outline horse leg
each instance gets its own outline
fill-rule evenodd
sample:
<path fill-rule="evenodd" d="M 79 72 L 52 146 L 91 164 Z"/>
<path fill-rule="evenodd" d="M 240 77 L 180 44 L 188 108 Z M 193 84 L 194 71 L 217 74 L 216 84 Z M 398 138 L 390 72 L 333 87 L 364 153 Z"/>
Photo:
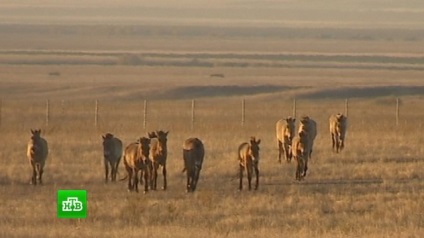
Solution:
<path fill-rule="evenodd" d="M 241 191 L 243 187 L 242 178 L 243 180 L 243 175 L 244 167 L 241 165 L 240 164 L 239 171 L 239 190 Z"/>
<path fill-rule="evenodd" d="M 255 189 L 256 190 L 258 189 L 259 183 L 259 170 L 258 165 L 255 165 L 254 169 L 255 169 L 256 180 Z"/>
<path fill-rule="evenodd" d="M 336 146 L 335 144 L 336 148 L 336 153 L 339 153 L 340 146 L 339 142 L 340 143 L 339 139 L 336 133 L 335 138 L 335 142 Z"/>
<path fill-rule="evenodd" d="M 296 173 L 295 178 L 297 179 L 295 180 L 300 180 L 301 174 L 301 163 L 300 158 L 295 159 L 297 160 Z"/>
<path fill-rule="evenodd" d="M 195 191 L 196 189 L 199 178 L 201 167 L 197 165 L 196 164 L 194 173 L 193 178 L 194 176 L 192 190 Z"/>
<path fill-rule="evenodd" d="M 291 162 L 291 156 L 289 144 L 285 143 L 283 146 L 285 147 L 283 147 L 284 149 L 284 153 L 286 160 L 286 162 L 289 162 L 287 163 Z"/>
<path fill-rule="evenodd" d="M 283 146 L 281 141 L 279 139 L 278 141 L 278 162 L 281 163 L 281 155 L 283 150 Z"/>
<path fill-rule="evenodd" d="M 305 161 L 304 162 L 304 168 L 303 177 L 305 177 L 308 169 L 308 160 L 307 160 Z"/>
<path fill-rule="evenodd" d="M 39 176 L 38 178 L 39 180 L 39 184 L 42 184 L 42 180 L 43 170 L 44 164 L 37 164 L 37 168 Z"/>
<path fill-rule="evenodd" d="M 133 170 L 131 169 L 127 169 L 128 177 L 128 191 L 132 191 L 133 189 L 132 181 L 133 179 Z"/>
<path fill-rule="evenodd" d="M 148 172 L 146 171 L 144 171 L 144 193 L 147 193 L 148 191 L 149 185 L 148 187 L 149 181 L 148 182 L 149 178 L 150 177 Z M 148 170 L 148 168 L 145 169 Z M 140 179 L 142 179 L 141 176 Z M 156 189 L 156 184 L 155 187 Z"/>
<path fill-rule="evenodd" d="M 154 172 L 154 166 L 155 166 L 153 162 L 149 164 L 146 163 L 144 166 L 145 166 L 144 173 L 147 173 L 149 177 L 148 181 L 143 181 L 146 182 L 147 182 L 150 187 L 150 189 L 154 190 L 154 183 L 153 185 L 154 180 L 153 176 Z M 140 183 L 141 186 L 143 183 L 141 178 Z M 150 171 L 149 172 L 149 173 L 146 172 Z"/>
<path fill-rule="evenodd" d="M 247 173 L 248 183 L 248 187 L 249 191 L 251 190 L 251 186 L 252 172 L 253 172 L 252 170 L 252 166 L 251 164 L 247 166 Z"/>
<path fill-rule="evenodd" d="M 134 188 L 137 193 L 138 193 L 138 181 L 139 183 L 138 174 L 138 170 L 134 170 L 133 176 L 134 182 L 134 187 L 136 188 Z"/>
<path fill-rule="evenodd" d="M 167 175 L 166 164 L 164 164 L 162 168 L 163 180 L 164 178 L 163 182 L 163 186 L 162 189 L 165 190 L 167 189 Z"/>
<path fill-rule="evenodd" d="M 105 158 L 104 160 L 105 174 L 105 183 L 109 182 L 108 181 L 108 177 L 109 171 L 107 170 L 109 170 L 108 166 L 108 162 Z"/>
<path fill-rule="evenodd" d="M 157 180 L 158 174 L 159 164 L 157 163 L 153 163 L 152 180 L 152 184 L 151 188 L 152 190 L 156 190 L 157 186 Z"/>
<path fill-rule="evenodd" d="M 34 162 L 31 162 L 32 169 L 33 171 L 31 180 L 30 184 L 36 185 L 36 168 Z"/>
<path fill-rule="evenodd" d="M 288 151 L 287 152 L 289 160 L 290 163 L 293 157 L 292 149 L 292 145 L 290 144 L 287 145 L 287 149 Z"/>
<path fill-rule="evenodd" d="M 111 181 L 114 182 L 116 181 L 116 175 L 117 171 L 116 173 L 117 169 L 116 162 L 114 163 L 110 163 L 111 169 Z"/>
<path fill-rule="evenodd" d="M 186 171 L 187 176 L 186 187 L 186 192 L 190 192 L 191 190 L 191 182 L 192 178 L 191 171 L 189 170 Z"/>

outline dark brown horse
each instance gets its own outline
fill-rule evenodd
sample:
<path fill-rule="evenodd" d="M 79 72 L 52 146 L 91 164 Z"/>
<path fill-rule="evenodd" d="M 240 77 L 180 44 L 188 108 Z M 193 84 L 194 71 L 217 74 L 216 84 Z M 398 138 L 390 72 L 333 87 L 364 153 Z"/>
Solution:
<path fill-rule="evenodd" d="M 250 141 L 240 144 L 238 149 L 239 171 L 239 175 L 240 181 L 239 186 L 239 190 L 242 190 L 243 186 L 242 180 L 243 178 L 243 173 L 245 169 L 247 171 L 248 185 L 249 190 L 251 190 L 251 182 L 253 171 L 254 169 L 256 177 L 255 190 L 257 190 L 259 185 L 259 159 L 260 161 L 259 150 L 260 150 L 259 145 L 261 141 L 259 138 L 257 141 L 255 137 L 251 137 Z"/>
<path fill-rule="evenodd" d="M 124 156 L 124 164 L 127 172 L 128 182 L 128 190 L 131 191 L 136 190 L 134 191 L 138 192 L 138 181 L 139 183 L 138 173 L 140 170 L 140 179 L 144 178 L 144 193 L 148 192 L 149 181 L 151 176 L 150 171 L 152 166 L 149 157 L 150 143 L 150 139 L 145 137 L 141 137 L 137 142 L 129 144 L 125 149 Z M 121 179 L 124 180 L 125 178 Z"/>
<path fill-rule="evenodd" d="M 121 140 L 113 135 L 114 134 L 107 133 L 104 135 L 102 135 L 103 143 L 103 154 L 104 158 L 105 174 L 105 182 L 107 183 L 109 179 L 108 180 L 109 172 L 109 166 L 111 170 L 110 176 L 111 174 L 111 181 L 116 181 L 116 176 L 119 164 L 122 157 L 123 151 L 123 145 Z"/>
<path fill-rule="evenodd" d="M 159 131 L 148 133 L 150 140 L 150 160 L 151 158 L 153 169 L 152 167 L 151 189 L 156 191 L 157 183 L 158 171 L 159 167 L 162 167 L 163 181 L 163 185 L 162 189 L 166 191 L 167 185 L 167 172 L 166 168 L 167 152 L 167 136 L 169 132 Z"/>
<path fill-rule="evenodd" d="M 45 139 L 41 137 L 41 130 L 31 130 L 32 135 L 28 143 L 27 148 L 27 156 L 29 160 L 33 172 L 32 173 L 31 184 L 36 185 L 37 183 L 37 177 L 40 184 L 42 184 L 42 177 L 45 164 L 48 154 L 48 144 Z"/>
<path fill-rule="evenodd" d="M 185 170 L 187 175 L 186 192 L 194 192 L 196 189 L 202 167 L 203 162 L 205 153 L 204 146 L 201 140 L 197 138 L 188 138 L 183 144 L 183 152 L 184 166 L 183 173 Z"/>

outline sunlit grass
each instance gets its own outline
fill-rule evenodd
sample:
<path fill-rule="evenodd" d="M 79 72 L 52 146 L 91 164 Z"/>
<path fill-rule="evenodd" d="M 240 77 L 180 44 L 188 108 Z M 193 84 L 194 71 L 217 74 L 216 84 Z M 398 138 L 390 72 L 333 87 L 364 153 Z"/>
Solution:
<path fill-rule="evenodd" d="M 1 146 L 1 158 L 8 165 L 1 167 L 2 218 L 0 226 L 4 236 L 18 237 L 30 232 L 36 236 L 55 236 L 75 229 L 69 236 L 97 236 L 103 234 L 104 229 L 118 228 L 132 237 L 138 234 L 151 234 L 155 237 L 181 237 L 187 234 L 218 237 L 227 236 L 232 237 L 275 234 L 281 233 L 304 237 L 314 234 L 325 237 L 340 237 L 351 236 L 378 237 L 392 235 L 418 237 L 422 232 L 423 221 L 422 182 L 421 168 L 423 163 L 420 131 L 415 129 L 417 118 L 406 112 L 420 111 L 408 106 L 409 99 L 413 103 L 414 98 L 406 99 L 402 109 L 405 114 L 401 124 L 396 128 L 393 113 L 393 105 L 383 106 L 371 99 L 351 104 L 346 147 L 342 153 L 336 154 L 331 151 L 327 122 L 330 112 L 343 110 L 343 99 L 336 107 L 333 102 L 325 100 L 312 101 L 302 100 L 298 102 L 298 115 L 309 114 L 317 120 L 319 129 L 309 173 L 304 182 L 299 183 L 294 181 L 294 163 L 277 164 L 277 150 L 274 132 L 275 121 L 279 118 L 291 114 L 290 102 L 280 111 L 274 109 L 280 105 L 277 101 L 265 101 L 259 97 L 250 97 L 246 102 L 245 126 L 241 125 L 240 98 L 200 100 L 197 105 L 194 130 L 191 130 L 191 101 L 152 101 L 146 131 L 143 126 L 142 102 L 103 102 L 101 106 L 98 128 L 94 127 L 93 103 L 78 103 L 68 104 L 63 113 L 59 113 L 58 101 L 53 101 L 49 126 L 45 125 L 43 113 L 44 103 L 17 102 L 10 108 L 4 107 Z M 103 169 L 101 149 L 101 134 L 109 131 L 122 138 L 126 145 L 153 129 L 169 130 L 169 156 L 168 161 L 169 191 L 150 192 L 146 195 L 128 193 L 124 182 L 104 185 L 103 180 Z M 236 151 L 238 144 L 247 140 L 252 135 L 261 138 L 261 177 L 259 190 L 254 192 L 237 192 L 237 168 Z M 182 165 L 181 142 L 189 136 L 197 136 L 205 142 L 206 158 L 196 194 L 184 194 L 185 176 L 181 173 Z M 30 127 L 37 125 L 43 129 L 43 133 L 50 145 L 50 155 L 48 159 L 43 186 L 29 186 L 30 168 L 24 153 Z M 57 189 L 87 189 L 89 198 L 89 218 L 78 221 L 60 220 L 56 218 L 55 202 Z M 117 237 L 121 234 L 111 230 L 108 236 Z M 29 111 L 20 110 L 27 105 L 32 105 Z M 121 166 L 119 176 L 123 177 L 125 173 Z M 39 118 L 35 122 L 24 118 Z"/>

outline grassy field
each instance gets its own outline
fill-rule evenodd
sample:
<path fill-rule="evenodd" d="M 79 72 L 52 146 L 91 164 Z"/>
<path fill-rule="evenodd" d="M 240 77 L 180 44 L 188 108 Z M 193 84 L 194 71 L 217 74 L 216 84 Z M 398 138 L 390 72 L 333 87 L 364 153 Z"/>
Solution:
<path fill-rule="evenodd" d="M 423 7 L 421 1 L 378 1 L 325 1 L 321 4 L 304 1 L 248 1 L 221 0 L 206 4 L 191 0 L 176 3 L 167 1 L 81 1 L 43 0 L 44 8 L 34 6 L 39 3 L 34 0 L 0 4 L 0 162 L 0 237 L 263 237 L 424 237 L 423 119 L 424 115 L 424 65 L 422 17 Z M 105 184 L 102 152 L 101 135 L 111 132 L 128 144 L 152 130 L 168 130 L 168 190 L 137 194 L 128 192 L 124 181 Z M 318 133 L 308 175 L 303 182 L 295 182 L 295 163 L 277 163 L 276 120 L 293 114 L 294 98 L 296 103 L 296 116 L 309 115 L 318 122 Z M 258 191 L 238 191 L 237 146 L 253 135 L 261 139 L 260 183 Z M 205 144 L 206 156 L 197 191 L 192 194 L 185 193 L 185 177 L 182 173 L 182 142 L 192 136 L 201 138 Z M 26 145 L 32 128 L 41 128 L 50 148 L 42 186 L 29 185 L 31 170 L 26 157 Z M 88 218 L 79 220 L 57 219 L 56 194 L 58 189 L 85 189 L 88 193 Z M 348 129 L 345 150 L 339 154 L 332 153 L 328 124 L 329 115 L 346 110 L 346 98 L 348 103 Z M 118 177 L 124 177 L 125 172 L 121 163 Z M 195 100 L 194 119 L 192 123 L 192 100 Z M 245 114 L 242 120 L 242 99 L 245 104 Z M 144 114 L 144 101 L 148 111 Z"/>
<path fill-rule="evenodd" d="M 351 80 L 340 88 L 342 95 L 327 93 L 332 79 L 324 80 L 321 86 L 310 86 L 317 78 L 345 72 L 338 70 L 321 70 L 319 76 L 312 70 L 285 69 L 287 80 L 274 79 L 279 71 L 218 68 L 219 72 L 229 72 L 237 78 L 234 82 L 226 78 L 211 82 L 208 68 L 170 69 L 157 68 L 141 69 L 128 66 L 114 69 L 89 66 L 67 66 L 58 77 L 45 74 L 53 68 L 44 66 L 2 66 L 16 80 L 4 81 L 2 90 L 19 92 L 5 96 L 2 105 L 0 156 L 5 165 L 0 168 L 1 209 L 2 216 L 0 224 L 1 237 L 20 237 L 24 236 L 47 237 L 62 235 L 92 237 L 100 236 L 115 237 L 125 234 L 134 237 L 141 234 L 157 237 L 208 236 L 216 237 L 265 236 L 293 235 L 299 237 L 314 235 L 324 237 L 419 237 L 423 234 L 424 216 L 422 169 L 424 165 L 421 134 L 423 113 L 422 94 L 407 87 L 421 84 L 413 80 L 415 72 L 402 72 L 412 81 L 400 86 L 391 72 L 348 70 L 358 81 Z M 127 144 L 155 129 L 169 130 L 169 191 L 151 191 L 146 195 L 126 192 L 126 183 L 104 184 L 101 142 L 101 135 L 106 132 L 113 132 Z M 275 120 L 292 114 L 292 100 L 296 95 L 297 115 L 307 114 L 316 119 L 319 129 L 309 173 L 304 181 L 299 183 L 294 180 L 294 163 L 278 164 L 274 127 Z M 260 190 L 238 192 L 236 147 L 252 135 L 262 138 Z M 185 194 L 185 177 L 180 172 L 182 168 L 181 145 L 184 139 L 195 135 L 205 141 L 206 156 L 198 191 L 193 194 Z M 30 134 L 30 128 L 42 128 L 45 138 L 50 142 L 50 153 L 42 186 L 29 186 L 30 170 L 25 154 L 25 146 Z M 88 193 L 88 218 L 80 220 L 61 220 L 56 217 L 56 193 L 57 189 L 86 189 Z M 330 114 L 346 110 L 344 92 L 347 87 L 354 95 L 356 91 L 363 92 L 349 99 L 349 126 L 345 152 L 336 155 L 331 151 L 327 120 Z M 197 89 L 210 88 L 203 96 L 196 98 L 194 130 L 191 130 L 191 98 L 184 97 L 196 85 Z M 148 100 L 146 128 L 143 128 L 143 100 L 163 91 L 174 92 L 173 101 L 165 97 Z M 227 87 L 235 91 L 233 85 L 248 88 L 253 92 L 249 95 L 223 95 L 218 92 Z M 136 79 L 137 75 L 156 75 L 155 83 L 164 85 L 158 88 L 149 80 Z M 245 124 L 241 127 L 241 101 L 244 97 L 246 107 Z M 260 85 L 287 86 L 276 92 L 264 90 Z M 399 126 L 395 116 L 397 95 L 401 97 Z M 94 127 L 94 99 L 98 99 L 98 126 Z M 361 83 L 362 74 L 373 75 L 373 83 Z M 49 124 L 46 126 L 46 98 L 49 99 Z M 126 80 L 113 84 L 121 71 Z M 87 77 L 96 80 L 100 85 L 87 82 Z M 178 82 L 178 86 L 165 85 L 165 82 Z M 141 88 L 137 95 L 130 89 Z M 120 178 L 126 173 L 121 166 Z M 26 99 L 23 95 L 29 95 L 33 100 Z M 294 76 L 305 79 L 292 80 Z"/>

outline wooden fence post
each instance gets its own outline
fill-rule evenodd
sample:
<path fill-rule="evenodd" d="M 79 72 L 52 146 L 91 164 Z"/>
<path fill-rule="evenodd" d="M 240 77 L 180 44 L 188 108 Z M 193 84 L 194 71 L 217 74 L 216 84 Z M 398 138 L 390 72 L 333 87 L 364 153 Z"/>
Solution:
<path fill-rule="evenodd" d="M 48 127 L 49 123 L 49 112 L 50 114 L 49 109 L 49 101 L 47 98 L 46 103 L 46 127 Z"/>
<path fill-rule="evenodd" d="M 63 116 L 65 113 L 65 100 L 62 99 L 61 102 L 61 115 Z"/>
<path fill-rule="evenodd" d="M 348 117 L 348 108 L 349 110 L 348 106 L 349 108 L 348 102 L 349 104 L 349 100 L 347 98 L 345 101 L 345 116 Z"/>
<path fill-rule="evenodd" d="M 241 125 L 244 126 L 245 122 L 245 100 L 243 97 L 241 107 L 242 107 L 241 110 L 242 110 L 241 121 Z"/>
<path fill-rule="evenodd" d="M 397 98 L 396 101 L 396 126 L 400 125 L 399 124 L 399 98 Z"/>
<path fill-rule="evenodd" d="M 147 100 L 144 100 L 144 104 L 143 115 L 143 129 L 146 130 L 147 118 Z"/>
<path fill-rule="evenodd" d="M 195 116 L 195 101 L 193 98 L 191 108 L 191 128 L 192 132 L 194 130 Z"/>
<path fill-rule="evenodd" d="M 96 98 L 95 102 L 95 106 L 94 117 L 94 124 L 96 128 L 98 125 L 98 108 L 99 110 L 98 105 L 98 101 Z"/>
<path fill-rule="evenodd" d="M 2 120 L 2 101 L 3 101 L 1 97 L 0 100 L 0 126 L 1 128 Z"/>

